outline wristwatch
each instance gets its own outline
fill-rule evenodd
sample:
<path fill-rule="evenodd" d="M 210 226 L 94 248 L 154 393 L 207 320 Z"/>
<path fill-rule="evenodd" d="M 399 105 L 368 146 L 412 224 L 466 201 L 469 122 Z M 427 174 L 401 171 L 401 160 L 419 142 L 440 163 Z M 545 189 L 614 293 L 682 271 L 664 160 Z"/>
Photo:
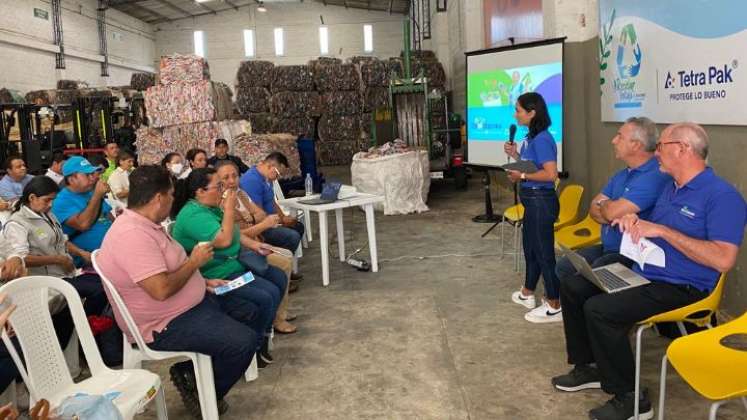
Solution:
<path fill-rule="evenodd" d="M 521 172 L 523 173 L 520 174 L 520 179 L 522 180 L 526 180 L 526 173 Z"/>

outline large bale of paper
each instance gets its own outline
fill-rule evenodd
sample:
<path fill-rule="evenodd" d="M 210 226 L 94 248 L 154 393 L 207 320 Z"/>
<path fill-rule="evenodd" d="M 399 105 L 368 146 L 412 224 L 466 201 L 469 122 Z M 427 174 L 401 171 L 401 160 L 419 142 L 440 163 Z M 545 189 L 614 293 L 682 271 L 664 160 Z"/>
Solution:
<path fill-rule="evenodd" d="M 56 85 L 57 89 L 80 89 L 87 88 L 90 86 L 87 82 L 76 80 L 71 80 L 61 79 L 63 80 L 58 80 Z"/>
<path fill-rule="evenodd" d="M 319 143 L 317 146 L 317 154 L 320 166 L 331 166 L 350 165 L 355 154 L 361 151 L 363 147 L 361 141 L 357 141 L 353 142 L 337 142 Z"/>
<path fill-rule="evenodd" d="M 138 91 L 145 91 L 150 87 L 156 85 L 156 80 L 155 75 L 151 73 L 138 72 L 131 75 L 130 86 L 134 89 Z"/>
<path fill-rule="evenodd" d="M 187 83 L 195 83 L 210 80 L 210 74 L 207 61 L 202 57 L 192 54 L 187 55 L 175 54 L 161 57 L 159 68 L 159 80 L 160 84 L 165 85 L 182 82 Z"/>
<path fill-rule="evenodd" d="M 372 112 L 378 109 L 389 107 L 389 90 L 385 87 L 367 87 L 364 92 L 363 99 L 363 112 Z"/>
<path fill-rule="evenodd" d="M 261 161 L 272 152 L 277 151 L 286 156 L 289 162 L 289 169 L 282 175 L 285 177 L 291 177 L 300 176 L 300 161 L 295 135 L 280 133 L 276 134 L 262 134 L 242 135 L 238 136 L 233 139 L 233 153 L 249 166 L 255 165 Z"/>
<path fill-rule="evenodd" d="M 319 119 L 318 131 L 320 143 L 330 142 L 328 143 L 338 142 L 357 143 L 360 138 L 361 131 L 360 126 L 361 120 L 359 115 L 346 115 L 324 114 Z"/>
<path fill-rule="evenodd" d="M 72 105 L 80 96 L 80 91 L 71 89 L 60 90 L 58 89 L 51 89 L 47 90 L 29 91 L 25 97 L 27 103 L 38 105 L 59 105 L 63 104 Z M 69 122 L 73 120 L 73 112 L 70 110 L 58 110 L 59 121 L 63 123 Z"/>
<path fill-rule="evenodd" d="M 323 94 L 321 103 L 322 105 L 322 111 L 327 114 L 348 115 L 358 115 L 362 110 L 362 99 L 358 90 L 350 90 L 348 91 L 334 91 Z"/>
<path fill-rule="evenodd" d="M 149 164 L 158 164 L 165 155 L 168 149 L 164 148 L 162 132 L 160 129 L 152 128 L 146 126 L 142 126 L 136 130 L 136 140 L 135 144 L 138 152 L 138 162 L 140 165 Z"/>
<path fill-rule="evenodd" d="M 376 210 L 381 211 L 386 215 L 417 213 L 428 211 L 427 201 L 430 185 L 430 165 L 427 150 L 412 150 L 406 152 L 370 157 L 367 152 L 358 153 L 352 158 L 351 173 L 352 184 L 360 192 L 381 195 L 385 198 L 383 202 L 374 205 Z"/>
<path fill-rule="evenodd" d="M 152 127 L 163 127 L 182 124 L 226 119 L 230 117 L 232 109 L 230 89 L 224 84 L 219 84 L 208 81 L 202 81 L 193 83 L 173 83 L 166 85 L 158 85 L 150 88 L 144 93 L 145 104 Z"/>
<path fill-rule="evenodd" d="M 273 70 L 275 66 L 272 62 L 257 60 L 242 61 L 237 72 L 237 88 L 252 87 L 259 87 L 270 88 L 273 78 Z"/>
<path fill-rule="evenodd" d="M 340 65 L 344 62 L 339 58 L 327 57 L 319 57 L 314 60 L 310 60 L 307 64 L 314 69 L 318 66 L 336 65 Z"/>
<path fill-rule="evenodd" d="M 339 65 L 325 65 L 317 66 L 314 70 L 314 77 L 317 90 L 321 92 L 326 92 L 342 90 L 353 90 L 358 89 L 360 82 L 359 76 L 355 64 L 341 64 Z"/>
<path fill-rule="evenodd" d="M 276 116 L 285 118 L 301 116 L 319 116 L 321 109 L 320 95 L 316 92 L 310 91 L 305 92 L 291 91 L 273 93 L 271 98 L 270 107 L 271 112 Z"/>
<path fill-rule="evenodd" d="M 305 138 L 313 138 L 315 133 L 316 124 L 314 119 L 310 117 L 305 117 L 282 118 L 275 118 L 274 125 L 273 133 L 287 133 L 296 136 L 301 136 Z"/>
<path fill-rule="evenodd" d="M 291 65 L 287 66 L 277 66 L 272 69 L 272 77 L 271 90 L 273 93 L 289 91 L 313 91 L 315 86 L 312 68 L 306 65 Z"/>
<path fill-rule="evenodd" d="M 441 62 L 429 60 L 414 60 L 412 64 L 413 73 L 413 77 L 417 76 L 422 71 L 423 75 L 428 78 L 428 85 L 431 87 L 444 87 L 446 82 L 445 71 Z"/>
<path fill-rule="evenodd" d="M 9 104 L 13 103 L 20 104 L 27 103 L 25 98 L 20 91 L 9 89 L 4 88 L 0 88 L 0 103 L 5 104 Z"/>
<path fill-rule="evenodd" d="M 388 85 L 389 77 L 387 66 L 384 62 L 377 59 L 373 60 L 361 61 L 358 65 L 362 87 L 382 87 Z"/>
<path fill-rule="evenodd" d="M 238 113 L 243 116 L 249 115 L 251 113 L 265 113 L 270 111 L 270 94 L 269 90 L 263 87 L 252 87 L 240 85 L 237 89 L 236 98 L 236 105 Z"/>
<path fill-rule="evenodd" d="M 410 52 L 411 60 L 416 59 L 414 60 L 419 60 L 436 61 L 437 59 L 435 52 L 431 50 L 422 50 L 418 51 L 416 50 Z M 400 58 L 404 58 L 404 51 L 401 51 Z"/>
<path fill-rule="evenodd" d="M 369 144 L 372 137 L 372 123 L 373 117 L 371 113 L 365 113 L 360 115 L 360 119 L 361 137 L 364 144 Z"/>
<path fill-rule="evenodd" d="M 275 132 L 275 122 L 276 118 L 272 114 L 268 113 L 250 113 L 244 117 L 250 121 L 253 133 L 260 134 L 272 133 Z"/>

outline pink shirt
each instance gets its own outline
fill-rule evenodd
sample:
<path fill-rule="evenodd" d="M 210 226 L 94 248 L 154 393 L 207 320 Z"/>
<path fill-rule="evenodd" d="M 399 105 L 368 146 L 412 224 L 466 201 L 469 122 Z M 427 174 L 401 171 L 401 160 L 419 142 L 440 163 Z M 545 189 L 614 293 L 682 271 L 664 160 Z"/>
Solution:
<path fill-rule="evenodd" d="M 158 274 L 175 272 L 187 259 L 187 255 L 182 246 L 167 234 L 161 225 L 155 223 L 131 210 L 126 210 L 115 221 L 105 237 L 97 258 L 98 264 L 103 273 L 112 283 L 122 298 L 146 342 L 153 342 L 153 332 L 161 332 L 171 320 L 195 306 L 203 300 L 206 292 L 206 281 L 197 269 L 181 290 L 162 302 L 153 298 L 137 283 Z M 121 329 L 127 332 L 127 327 L 119 312 L 115 310 L 115 317 Z M 130 342 L 134 341 L 128 334 Z"/>

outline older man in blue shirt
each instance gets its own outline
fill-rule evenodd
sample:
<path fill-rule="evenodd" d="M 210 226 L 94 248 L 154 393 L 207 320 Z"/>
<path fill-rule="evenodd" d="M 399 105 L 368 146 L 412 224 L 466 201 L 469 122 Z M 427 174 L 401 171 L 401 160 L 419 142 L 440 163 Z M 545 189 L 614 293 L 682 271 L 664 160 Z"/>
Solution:
<path fill-rule="evenodd" d="M 617 262 L 630 266 L 633 262 L 619 253 L 622 236 L 619 229 L 611 227 L 610 223 L 615 219 L 627 214 L 636 214 L 645 219 L 649 216 L 666 183 L 671 181 L 671 176 L 660 171 L 658 162 L 654 155 L 658 133 L 655 123 L 646 117 L 634 117 L 628 119 L 619 129 L 612 140 L 616 158 L 622 160 L 627 166 L 611 177 L 603 190 L 592 199 L 589 212 L 591 217 L 601 225 L 601 243 L 577 250 L 593 267 L 597 267 Z M 578 274 L 566 256 L 556 264 L 556 273 L 561 282 Z"/>
<path fill-rule="evenodd" d="M 706 164 L 708 137 L 703 128 L 694 123 L 679 123 L 667 127 L 662 134 L 656 148 L 661 170 L 672 176 L 673 182 L 667 183 L 647 221 L 632 213 L 616 219 L 611 224 L 630 234 L 634 243 L 645 236 L 664 250 L 666 257 L 665 268 L 648 264 L 642 269 L 637 266 L 633 268 L 652 283 L 614 293 L 606 294 L 585 279 L 574 277 L 561 284 L 561 298 L 564 309 L 564 320 L 569 364 L 575 365 L 571 373 L 553 378 L 553 385 L 559 390 L 572 391 L 599 387 L 614 397 L 605 404 L 590 411 L 589 418 L 601 420 L 632 418 L 634 410 L 634 360 L 628 334 L 635 324 L 651 316 L 691 304 L 708 296 L 714 288 L 721 273 L 727 272 L 734 266 L 747 222 L 747 206 L 741 194 L 727 181 L 719 177 Z M 640 419 L 650 419 L 654 415 L 648 396 L 644 392 L 640 398 Z"/>
<path fill-rule="evenodd" d="M 22 158 L 15 156 L 10 156 L 5 162 L 4 167 L 6 171 L 6 175 L 0 180 L 0 199 L 8 203 L 15 201 L 21 197 L 24 188 L 34 177 L 28 174 L 25 163 Z"/>

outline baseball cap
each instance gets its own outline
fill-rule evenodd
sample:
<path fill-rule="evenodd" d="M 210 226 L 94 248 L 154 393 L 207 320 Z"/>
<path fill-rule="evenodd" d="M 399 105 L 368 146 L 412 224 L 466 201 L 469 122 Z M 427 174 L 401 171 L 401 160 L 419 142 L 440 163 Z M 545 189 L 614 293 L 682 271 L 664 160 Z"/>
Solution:
<path fill-rule="evenodd" d="M 78 173 L 91 174 L 100 170 L 100 168 L 92 166 L 88 160 L 80 156 L 73 156 L 68 159 L 65 162 L 62 169 L 63 175 L 66 177 Z"/>

